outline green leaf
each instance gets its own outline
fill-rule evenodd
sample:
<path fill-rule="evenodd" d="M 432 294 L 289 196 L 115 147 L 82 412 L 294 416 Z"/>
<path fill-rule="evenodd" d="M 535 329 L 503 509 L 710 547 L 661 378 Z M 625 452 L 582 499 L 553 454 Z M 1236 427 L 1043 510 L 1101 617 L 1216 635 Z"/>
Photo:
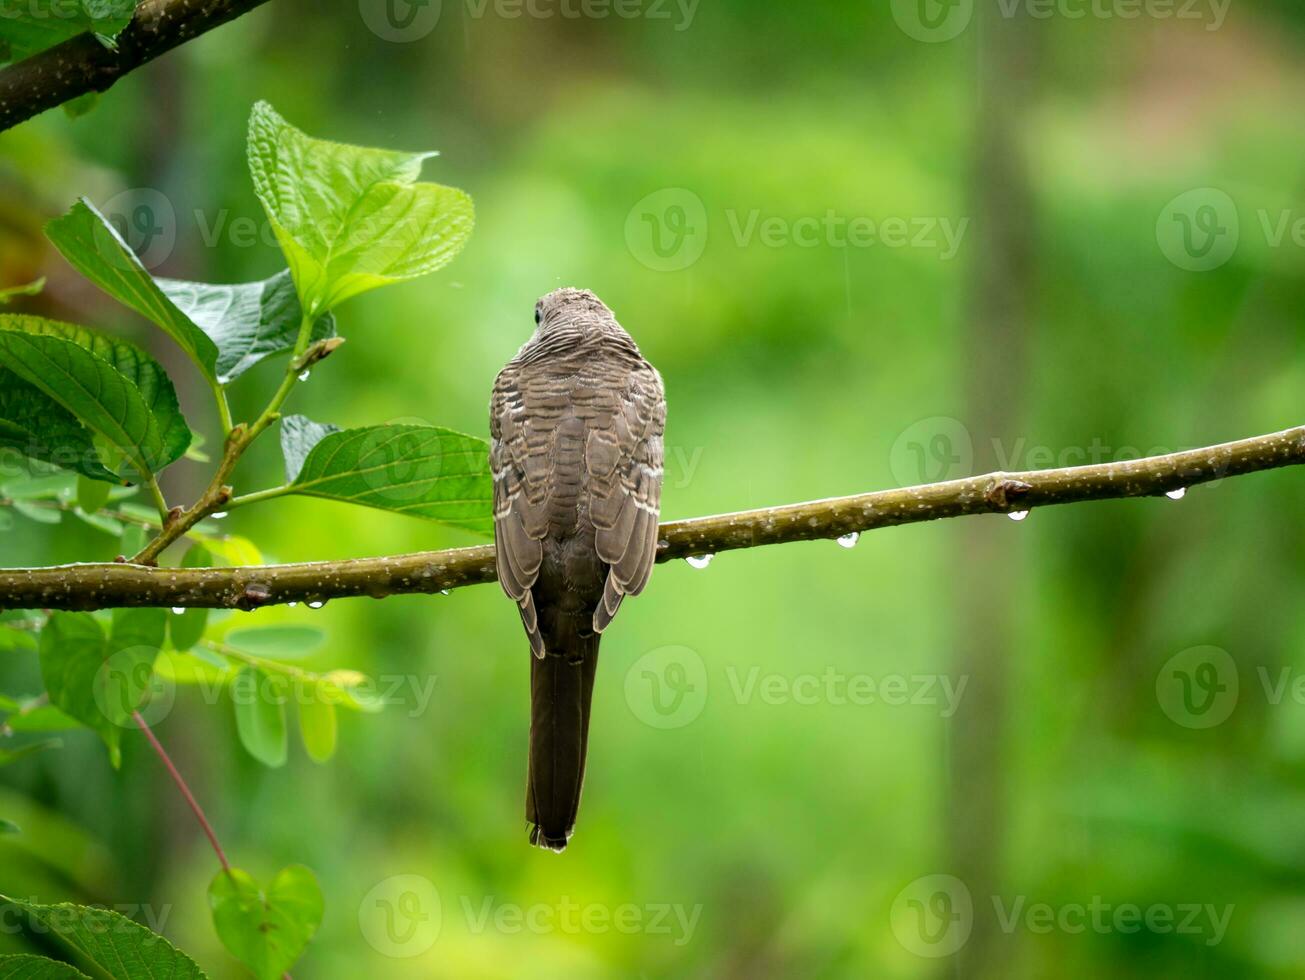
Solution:
<path fill-rule="evenodd" d="M 323 645 L 327 636 L 323 631 L 314 627 L 290 625 L 278 625 L 234 630 L 222 641 L 227 645 L 258 657 L 275 660 L 296 660 L 309 656 Z"/>
<path fill-rule="evenodd" d="M 87 613 L 54 612 L 41 635 L 40 648 L 42 675 L 52 703 L 64 713 L 97 732 L 107 745 L 115 769 L 121 762 L 120 744 L 122 729 L 133 727 L 132 714 L 140 707 L 150 689 L 152 666 L 163 643 L 166 611 L 160 609 L 118 609 L 113 612 L 111 633 L 107 636 L 97 620 Z"/>
<path fill-rule="evenodd" d="M 0 835 L 10 834 L 11 835 L 21 833 L 21 829 L 15 824 L 6 820 L 0 820 Z"/>
<path fill-rule="evenodd" d="M 58 740 L 46 740 L 11 750 L 0 748 L 0 767 L 8 766 L 23 759 L 45 751 L 62 748 L 62 742 Z"/>
<path fill-rule="evenodd" d="M 365 713 L 373 714 L 383 712 L 385 703 L 375 682 L 367 676 L 353 670 L 335 670 L 319 677 L 315 691 L 318 696 L 331 703 Z"/>
<path fill-rule="evenodd" d="M 43 290 L 46 282 L 46 278 L 42 277 L 30 283 L 0 289 L 0 305 L 6 305 L 16 298 L 21 297 L 39 295 Z"/>
<path fill-rule="evenodd" d="M 208 622 L 210 610 L 206 608 L 189 608 L 179 613 L 174 613 L 168 617 L 168 625 L 169 635 L 173 649 L 180 652 L 186 652 L 196 645 L 203 637 Z M 208 552 L 201 544 L 192 546 L 186 553 L 181 568 L 198 568 L 211 566 L 212 561 Z"/>
<path fill-rule="evenodd" d="M 16 911 L 29 920 L 32 931 L 54 939 L 76 957 L 80 964 L 94 967 L 97 975 L 103 980 L 203 980 L 206 976 L 193 961 L 163 938 L 120 914 L 106 910 L 66 904 L 48 906 L 32 904 L 0 896 L 0 913 L 8 924 L 14 921 Z"/>
<path fill-rule="evenodd" d="M 36 633 L 26 630 L 7 628 L 0 628 L 0 651 L 27 650 L 32 650 L 36 648 Z"/>
<path fill-rule="evenodd" d="M 171 301 L 111 223 L 84 197 L 76 203 L 65 216 L 51 220 L 45 227 L 46 235 L 70 264 L 108 294 L 152 321 L 170 335 L 211 380 L 216 380 L 217 345 Z"/>
<path fill-rule="evenodd" d="M 332 432 L 315 443 L 290 486 L 293 493 L 344 501 L 425 518 L 485 534 L 492 534 L 492 486 L 488 462 L 488 445 L 482 440 L 444 428 L 414 425 L 383 425 Z"/>
<path fill-rule="evenodd" d="M 231 696 L 234 703 L 238 734 L 243 745 L 254 758 L 270 768 L 279 768 L 285 765 L 288 757 L 288 744 L 285 703 L 288 697 L 284 679 L 246 666 L 238 674 L 231 686 Z"/>
<path fill-rule="evenodd" d="M 155 473 L 184 454 L 192 436 L 180 413 L 175 390 L 161 367 L 143 351 L 124 341 L 99 335 L 78 326 L 27 316 L 0 314 L 0 364 L 59 404 L 113 446 L 120 450 L 142 474 Z"/>
<path fill-rule="evenodd" d="M 92 32 L 105 47 L 113 48 L 116 36 L 129 24 L 137 0 L 23 0 L 22 3 L 7 3 L 0 6 L 0 49 L 6 53 L 2 60 L 18 61 L 84 32 Z"/>
<path fill-rule="evenodd" d="M 94 433 L 79 422 L 73 414 L 38 388 L 26 382 L 10 371 L 0 368 L 0 446 L 11 449 L 29 458 L 57 465 L 92 479 L 118 481 L 116 475 L 104 466 L 93 440 Z"/>
<path fill-rule="evenodd" d="M 266 357 L 289 352 L 295 347 L 303 315 L 290 273 L 286 270 L 266 280 L 235 285 L 216 285 L 164 279 L 157 280 L 157 285 L 177 309 L 216 343 L 218 350 L 215 368 L 217 382 L 226 385 Z M 311 333 L 310 342 L 336 336 L 334 316 L 327 314 L 318 318 Z"/>
<path fill-rule="evenodd" d="M 122 555 L 127 558 L 131 558 L 143 549 L 148 540 L 146 529 L 140 525 L 130 524 L 124 527 L 119 546 Z"/>
<path fill-rule="evenodd" d="M 44 705 L 7 718 L 5 724 L 15 733 L 48 733 L 72 730 L 82 727 L 79 722 L 65 714 L 57 708 L 50 705 Z"/>
<path fill-rule="evenodd" d="M 281 871 L 267 889 L 261 888 L 250 875 L 239 869 L 219 872 L 210 885 L 209 898 L 216 930 L 225 947 L 261 980 L 279 980 L 300 958 L 320 926 L 324 912 L 324 898 L 312 871 L 302 866 L 291 866 Z"/>
<path fill-rule="evenodd" d="M 299 721 L 302 740 L 306 750 L 311 759 L 320 764 L 328 762 L 336 753 L 338 733 L 338 719 L 335 705 L 322 700 L 308 699 L 299 705 Z"/>
<path fill-rule="evenodd" d="M 28 519 L 38 523 L 55 525 L 62 522 L 62 511 L 23 500 L 15 500 L 12 505 L 14 510 Z"/>
<path fill-rule="evenodd" d="M 330 434 L 341 431 L 339 427 L 325 423 L 316 423 L 301 414 L 282 417 L 280 425 L 280 439 L 285 465 L 287 483 L 293 483 L 298 476 L 308 455 L 318 442 Z"/>
<path fill-rule="evenodd" d="M 82 972 L 68 965 L 42 957 L 31 955 L 0 955 L 0 980 L 90 980 Z M 4 833 L 4 822 L 0 820 L 0 833 Z"/>
<path fill-rule="evenodd" d="M 78 506 L 88 514 L 94 514 L 107 504 L 112 484 L 99 480 L 94 480 L 79 475 L 77 485 L 77 498 Z"/>
<path fill-rule="evenodd" d="M 310 138 L 286 122 L 268 103 L 255 104 L 250 118 L 248 156 L 255 189 L 285 255 L 305 308 L 319 313 L 367 290 L 435 271 L 454 259 L 469 237 L 475 220 L 471 198 L 459 189 L 417 181 L 424 160 L 434 153 L 409 153 L 359 147 Z"/>

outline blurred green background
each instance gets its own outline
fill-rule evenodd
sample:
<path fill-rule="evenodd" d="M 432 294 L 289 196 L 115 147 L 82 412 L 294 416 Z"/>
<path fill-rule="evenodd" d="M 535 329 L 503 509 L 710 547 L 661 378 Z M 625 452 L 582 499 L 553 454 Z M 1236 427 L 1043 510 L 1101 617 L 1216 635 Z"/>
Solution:
<path fill-rule="evenodd" d="M 417 5 L 279 0 L 126 78 L 82 119 L 56 111 L 0 137 L 0 272 L 6 285 L 48 275 L 47 292 L 20 308 L 121 332 L 145 343 L 173 372 L 192 426 L 213 438 L 215 419 L 199 379 L 164 337 L 81 281 L 43 241 L 39 226 L 84 193 L 115 214 L 149 203 L 160 222 L 134 241 L 160 275 L 239 282 L 279 270 L 243 160 L 246 115 L 261 97 L 313 136 L 441 153 L 425 174 L 470 191 L 479 212 L 471 245 L 440 274 L 353 300 L 338 312 L 347 345 L 294 394 L 291 409 L 344 426 L 417 419 L 484 436 L 492 377 L 530 335 L 534 299 L 560 284 L 590 287 L 605 299 L 664 375 L 670 404 L 664 518 L 690 517 L 983 472 L 1101 461 L 1220 442 L 1302 423 L 1305 221 L 1305 11 L 1288 2 L 1136 3 L 997 5 L 735 0 L 602 5 L 467 0 Z M 266 771 L 239 748 L 229 703 L 184 687 L 159 732 L 191 779 L 235 861 L 262 878 L 295 861 L 314 868 L 327 895 L 327 920 L 295 977 L 1305 977 L 1305 570 L 1301 473 L 1289 469 L 1195 489 L 1183 499 L 1112 502 L 875 531 L 849 551 L 827 541 L 724 554 L 706 570 L 660 565 L 647 594 L 628 604 L 603 644 L 585 798 L 573 846 L 561 857 L 528 848 L 523 817 L 529 655 L 516 614 L 497 588 L 237 614 L 251 622 L 312 622 L 331 634 L 312 664 L 397 679 L 401 701 L 379 716 L 347 716 L 337 759 L 317 767 L 297 748 L 285 770 Z M 205 896 L 215 859 L 140 736 L 128 736 L 120 773 L 90 733 L 72 733 L 65 748 L 0 771 L 0 813 L 28 831 L 0 841 L 0 893 L 141 906 L 216 979 L 245 975 L 214 937 Z M 280 500 L 231 515 L 227 524 L 279 561 L 344 558 L 475 543 L 469 536 L 399 516 L 312 500 Z M 0 537 L 3 565 L 111 559 L 117 542 L 82 525 L 18 521 Z M 265 363 L 233 389 L 238 418 L 260 409 L 282 368 Z M 240 491 L 279 483 L 281 462 L 271 439 L 242 465 Z M 0 657 L 0 693 L 40 691 L 34 654 Z M 1219 672 L 1206 702 L 1183 702 L 1177 676 L 1205 657 Z M 194 499 L 208 468 L 184 461 L 164 475 L 170 500 Z"/>

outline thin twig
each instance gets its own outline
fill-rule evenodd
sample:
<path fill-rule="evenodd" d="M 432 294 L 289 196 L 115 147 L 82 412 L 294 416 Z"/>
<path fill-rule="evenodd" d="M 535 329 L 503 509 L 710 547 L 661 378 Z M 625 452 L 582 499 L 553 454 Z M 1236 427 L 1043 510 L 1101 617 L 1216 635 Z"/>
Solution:
<path fill-rule="evenodd" d="M 225 853 L 205 813 L 172 760 L 146 721 L 139 712 L 134 712 L 132 718 L 144 734 L 157 754 L 195 816 L 209 841 L 224 871 L 230 875 L 231 868 Z"/>
<path fill-rule="evenodd" d="M 1010 514 L 1048 506 L 1106 499 L 1162 495 L 1216 480 L 1305 463 L 1305 427 L 1201 449 L 1122 462 L 1016 473 L 1003 472 L 940 483 L 662 524 L 657 561 L 798 541 L 833 538 L 880 528 L 975 514 Z M 0 607 L 86 610 L 132 606 L 242 608 L 347 597 L 441 592 L 496 579 L 494 547 L 485 546 L 375 558 L 233 568 L 154 568 L 128 564 L 84 564 L 0 570 Z"/>

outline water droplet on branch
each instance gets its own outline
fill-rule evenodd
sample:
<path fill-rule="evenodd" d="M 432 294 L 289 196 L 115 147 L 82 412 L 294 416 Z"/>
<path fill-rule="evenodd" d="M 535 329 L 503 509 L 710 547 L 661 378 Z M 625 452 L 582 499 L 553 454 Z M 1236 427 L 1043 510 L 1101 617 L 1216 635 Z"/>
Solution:
<path fill-rule="evenodd" d="M 1027 509 L 1022 511 L 1016 511 L 1008 513 L 1007 516 L 1012 520 L 1018 522 L 1024 521 L 1028 517 L 1030 512 Z"/>
<path fill-rule="evenodd" d="M 222 511 L 212 513 L 209 517 L 214 520 L 221 520 L 227 517 L 229 513 Z"/>
<path fill-rule="evenodd" d="M 310 371 L 306 369 L 298 373 L 298 380 L 301 382 L 307 381 L 310 376 Z"/>
<path fill-rule="evenodd" d="M 837 543 L 842 547 L 848 549 L 855 547 L 859 540 L 860 533 L 854 531 L 837 538 Z"/>
<path fill-rule="evenodd" d="M 307 602 L 307 606 L 312 609 L 320 609 L 324 607 L 327 602 L 324 600 L 313 600 Z"/>
<path fill-rule="evenodd" d="M 183 607 L 172 607 L 171 612 L 176 615 L 183 615 L 187 610 Z"/>
<path fill-rule="evenodd" d="M 689 556 L 685 560 L 690 566 L 696 569 L 705 569 L 711 563 L 714 558 L 714 554 L 704 554 L 706 555 Z"/>
<path fill-rule="evenodd" d="M 1166 493 L 1167 497 L 1173 500 L 1180 500 L 1184 498 L 1188 488 L 1179 488 Z"/>

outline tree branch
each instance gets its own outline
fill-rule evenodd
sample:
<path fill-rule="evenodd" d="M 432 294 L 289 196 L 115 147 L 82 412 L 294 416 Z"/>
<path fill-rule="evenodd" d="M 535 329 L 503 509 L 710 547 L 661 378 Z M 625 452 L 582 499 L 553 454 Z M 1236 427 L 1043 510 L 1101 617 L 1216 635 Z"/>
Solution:
<path fill-rule="evenodd" d="M 116 50 L 111 50 L 89 33 L 81 34 L 0 70 L 0 132 L 41 113 L 91 91 L 104 92 L 123 76 L 177 46 L 223 24 L 261 5 L 267 0 L 142 0 L 129 26 L 117 37 Z"/>
<path fill-rule="evenodd" d="M 835 538 L 879 528 L 974 514 L 1011 513 L 1082 501 L 1161 495 L 1229 477 L 1305 463 L 1305 425 L 1277 433 L 1201 449 L 1129 461 L 1017 473 L 997 473 L 934 484 L 661 524 L 658 561 L 803 540 Z M 340 561 L 230 568 L 156 568 L 127 564 L 78 564 L 41 568 L 0 570 L 0 607 L 81 610 L 132 606 L 253 608 L 291 602 L 323 602 L 332 598 L 440 592 L 495 580 L 494 547 L 489 545 L 452 550 Z"/>

